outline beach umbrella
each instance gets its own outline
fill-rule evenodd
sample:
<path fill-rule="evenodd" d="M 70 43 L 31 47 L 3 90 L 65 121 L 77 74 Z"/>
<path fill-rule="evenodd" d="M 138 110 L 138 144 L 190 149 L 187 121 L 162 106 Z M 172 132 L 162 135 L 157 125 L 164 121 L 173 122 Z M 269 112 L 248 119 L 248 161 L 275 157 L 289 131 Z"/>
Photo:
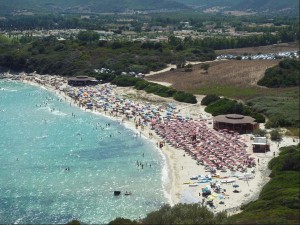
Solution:
<path fill-rule="evenodd" d="M 218 195 L 219 200 L 220 199 L 224 199 L 224 197 L 221 193 L 220 195 Z"/>
<path fill-rule="evenodd" d="M 207 198 L 207 201 L 212 201 L 216 198 L 212 195 L 209 195 Z"/>
<path fill-rule="evenodd" d="M 211 195 L 214 197 L 218 197 L 218 194 L 214 193 Z"/>

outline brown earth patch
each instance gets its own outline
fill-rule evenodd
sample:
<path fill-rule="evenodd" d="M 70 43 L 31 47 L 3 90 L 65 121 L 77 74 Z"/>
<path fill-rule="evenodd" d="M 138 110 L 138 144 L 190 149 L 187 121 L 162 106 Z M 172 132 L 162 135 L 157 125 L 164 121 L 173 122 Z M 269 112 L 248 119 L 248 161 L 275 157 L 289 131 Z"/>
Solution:
<path fill-rule="evenodd" d="M 151 76 L 146 78 L 148 81 L 165 82 L 172 83 L 172 87 L 179 90 L 186 90 L 186 91 L 199 89 L 199 88 L 203 87 L 219 85 L 225 86 L 244 87 L 251 87 L 256 86 L 257 81 L 263 77 L 266 69 L 274 66 L 278 64 L 279 60 L 223 60 L 208 63 L 210 66 L 207 73 L 201 68 L 201 64 L 195 65 L 193 67 L 193 71 L 189 72 L 184 72 L 184 69 L 178 69 Z"/>

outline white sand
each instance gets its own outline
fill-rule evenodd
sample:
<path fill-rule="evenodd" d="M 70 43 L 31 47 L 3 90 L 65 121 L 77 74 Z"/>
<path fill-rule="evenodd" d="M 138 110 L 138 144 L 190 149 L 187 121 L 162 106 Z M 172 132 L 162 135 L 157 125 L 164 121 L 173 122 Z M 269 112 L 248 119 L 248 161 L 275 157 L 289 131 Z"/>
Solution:
<path fill-rule="evenodd" d="M 209 183 L 200 184 L 196 187 L 191 187 L 183 182 L 190 181 L 190 177 L 194 175 L 207 174 L 203 166 L 196 164 L 196 160 L 193 159 L 182 150 L 177 149 L 167 144 L 161 150 L 166 158 L 166 163 L 167 169 L 164 173 L 164 186 L 166 191 L 166 195 L 171 205 L 182 202 L 187 203 L 199 202 L 201 204 L 203 197 L 198 196 L 202 188 L 206 187 Z M 225 210 L 230 214 L 237 213 L 241 205 L 252 200 L 257 199 L 263 185 L 269 181 L 267 165 L 269 161 L 273 158 L 273 152 L 278 156 L 279 147 L 293 145 L 299 143 L 299 138 L 294 143 L 292 137 L 284 137 L 280 144 L 270 141 L 270 147 L 271 151 L 266 153 L 257 153 L 253 155 L 260 161 L 255 170 L 255 178 L 245 181 L 236 179 L 236 183 L 226 184 L 222 184 L 222 187 L 227 190 L 225 199 L 219 199 L 217 196 L 213 202 L 216 207 L 211 211 L 218 212 Z M 198 103 L 194 105 L 176 102 L 177 108 L 182 116 L 187 116 L 198 119 L 207 119 L 208 127 L 212 128 L 212 116 L 204 111 L 204 107 L 200 103 L 203 96 L 197 96 Z M 145 101 L 157 103 L 168 102 L 175 102 L 174 100 L 160 97 L 152 94 L 148 94 L 143 91 L 138 91 L 131 88 L 121 88 L 119 87 L 115 89 L 116 94 L 125 96 L 140 102 L 145 102 Z M 139 128 L 137 131 L 142 133 L 142 135 L 152 140 L 155 146 L 157 142 L 164 141 L 146 126 L 143 131 Z M 74 100 L 63 93 L 57 90 L 52 85 L 42 85 L 68 101 L 74 103 Z M 248 152 L 252 153 L 251 149 L 252 145 L 250 138 L 251 135 L 242 135 L 247 142 Z M 135 124 L 131 121 L 125 120 L 126 126 L 136 131 Z M 220 173 L 221 176 L 231 176 L 231 171 L 224 173 Z M 241 193 L 233 193 L 236 188 Z M 122 117 L 113 118 L 121 121 Z M 240 185 L 234 189 L 233 184 Z M 103 112 L 95 112 L 106 116 Z M 36 82 L 26 82 L 36 85 Z M 150 131 L 154 137 L 149 137 Z M 219 204 L 222 200 L 225 204 Z"/>

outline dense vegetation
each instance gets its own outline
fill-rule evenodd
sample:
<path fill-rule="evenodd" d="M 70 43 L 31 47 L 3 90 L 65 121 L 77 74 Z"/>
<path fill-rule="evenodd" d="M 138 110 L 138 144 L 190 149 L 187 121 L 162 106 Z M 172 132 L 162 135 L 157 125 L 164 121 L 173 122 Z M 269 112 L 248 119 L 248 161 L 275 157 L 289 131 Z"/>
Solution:
<path fill-rule="evenodd" d="M 263 114 L 267 116 L 268 120 L 266 124 L 266 128 L 276 128 L 285 127 L 291 129 L 297 128 L 294 135 L 299 135 L 299 128 L 300 124 L 299 117 L 299 89 L 290 89 L 286 90 L 280 89 L 277 92 L 271 95 L 264 95 L 252 98 L 247 101 L 247 105 L 249 106 L 258 112 Z"/>
<path fill-rule="evenodd" d="M 267 69 L 264 76 L 261 80 L 258 81 L 258 85 L 265 86 L 271 88 L 288 87 L 295 86 L 299 86 L 300 84 L 300 65 L 299 60 L 293 59 L 286 59 L 282 61 L 277 66 Z"/>
<path fill-rule="evenodd" d="M 128 86 L 135 86 L 133 87 L 139 90 L 144 90 L 148 93 L 152 93 L 159 96 L 164 97 L 173 97 L 176 101 L 195 104 L 197 100 L 195 96 L 189 93 L 181 91 L 176 91 L 175 89 L 158 84 L 150 82 L 147 81 L 142 79 L 128 76 L 124 76 L 120 75 L 122 76 L 115 76 L 111 81 L 111 83 L 116 85 L 125 87 Z M 97 80 L 98 79 L 100 78 L 96 76 Z"/>
<path fill-rule="evenodd" d="M 54 12 L 69 13 L 89 13 L 112 12 L 123 12 L 128 9 L 135 10 L 146 10 L 169 9 L 184 9 L 188 8 L 184 5 L 172 0 L 145 0 L 141 1 L 137 0 L 126 1 L 120 0 L 103 0 L 99 1 L 91 0 L 66 0 L 62 1 L 52 0 L 13 0 L 13 5 L 11 1 L 6 0 L 2 0 L 0 4 L 0 8 L 2 13 L 8 13 L 15 10 L 27 10 L 31 12 L 42 12 L 44 13 L 49 12 L 56 13 Z"/>
<path fill-rule="evenodd" d="M 62 1 L 52 0 L 13 0 L 13 5 L 12 2 L 7 0 L 2 0 L 0 6 L 0 12 L 9 13 L 15 10 L 27 10 L 32 12 L 36 12 L 40 11 L 44 13 L 47 12 L 62 12 L 66 13 L 75 12 L 95 13 L 104 12 L 123 12 L 127 9 L 132 10 L 142 10 L 183 9 L 190 8 L 205 9 L 215 7 L 222 9 L 222 7 L 226 6 L 225 10 L 247 10 L 269 12 L 278 11 L 284 9 L 288 12 L 295 12 L 295 10 L 299 8 L 299 4 L 297 0 L 289 0 L 281 1 L 267 0 L 263 1 L 257 0 L 237 0 L 233 1 L 229 0 L 203 0 L 201 1 L 195 0 L 142 0 L 144 1 L 136 0 L 127 1 L 121 0 L 103 0 L 99 1 L 91 0 L 72 0 L 74 1 L 66 0 Z"/>
<path fill-rule="evenodd" d="M 278 157 L 272 159 L 269 164 L 269 169 L 271 169 L 271 179 L 263 188 L 260 194 L 259 199 L 244 206 L 242 213 L 235 215 L 230 218 L 229 223 L 236 224 L 271 224 L 275 225 L 288 224 L 299 224 L 300 220 L 300 195 L 299 191 L 300 165 L 300 146 L 295 146 L 283 147 L 280 149 L 280 153 Z"/>
<path fill-rule="evenodd" d="M 201 206 L 198 204 L 178 204 L 173 207 L 166 205 L 157 211 L 148 214 L 145 218 L 140 221 L 132 221 L 127 219 L 121 218 L 117 218 L 109 223 L 109 225 L 118 225 L 122 224 L 125 225 L 144 224 L 167 225 L 185 224 L 194 225 L 198 224 L 205 225 L 220 225 L 225 224 L 227 218 L 226 213 L 219 213 L 215 214 L 207 209 L 206 207 Z"/>
<path fill-rule="evenodd" d="M 78 39 L 74 40 L 59 41 L 54 37 L 49 37 L 41 39 L 33 40 L 24 43 L 23 39 L 19 40 L 14 39 L 0 38 L 0 66 L 12 70 L 31 72 L 35 71 L 40 74 L 59 74 L 65 76 L 85 73 L 89 71 L 91 72 L 95 69 L 104 67 L 114 71 L 118 76 L 122 72 L 127 72 L 146 73 L 150 71 L 155 71 L 166 67 L 166 63 L 177 63 L 177 61 L 194 60 L 201 61 L 214 59 L 215 55 L 212 49 L 198 47 L 177 51 L 173 45 L 168 43 L 140 43 L 124 41 L 115 41 L 109 42 L 97 40 L 97 35 L 95 32 L 87 31 L 78 33 Z"/>
<path fill-rule="evenodd" d="M 200 0 L 202 1 L 196 0 L 176 0 L 179 2 L 194 6 L 198 8 L 202 8 L 205 9 L 218 6 L 223 7 L 227 10 L 245 10 L 250 11 L 248 10 L 255 11 L 272 11 L 281 10 L 285 8 L 289 11 L 293 10 L 294 7 L 299 9 L 299 2 L 296 0 L 277 1 L 271 0 L 267 0 L 263 1 L 259 0 L 233 0 L 235 1 L 229 0 Z"/>
<path fill-rule="evenodd" d="M 207 95 L 202 99 L 201 104 L 202 105 L 203 105 L 207 106 L 211 103 L 216 101 L 220 99 L 220 97 L 216 95 Z"/>
<path fill-rule="evenodd" d="M 265 119 L 263 115 L 254 111 L 249 107 L 246 106 L 241 103 L 236 101 L 237 100 L 232 100 L 225 98 L 223 98 L 219 99 L 215 97 L 211 99 L 209 104 L 208 105 L 205 109 L 206 112 L 210 113 L 214 116 L 225 114 L 240 114 L 253 117 L 258 123 L 264 123 Z"/>

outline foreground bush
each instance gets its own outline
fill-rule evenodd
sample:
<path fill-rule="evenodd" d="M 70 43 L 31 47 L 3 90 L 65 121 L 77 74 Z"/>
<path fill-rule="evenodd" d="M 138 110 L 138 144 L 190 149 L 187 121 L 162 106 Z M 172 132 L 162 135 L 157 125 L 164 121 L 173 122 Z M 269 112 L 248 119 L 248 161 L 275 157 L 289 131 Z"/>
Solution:
<path fill-rule="evenodd" d="M 251 202 L 243 207 L 243 212 L 229 218 L 229 224 L 269 224 L 278 225 L 287 224 L 295 225 L 300 223 L 300 195 L 299 191 L 300 173 L 300 145 L 296 146 L 291 146 L 280 148 L 280 153 L 278 157 L 272 159 L 269 163 L 268 167 L 272 170 L 271 175 L 272 179 L 264 186 L 258 200 Z"/>
<path fill-rule="evenodd" d="M 141 224 L 165 225 L 182 224 L 198 225 L 201 224 L 205 225 L 206 224 L 225 224 L 227 216 L 226 213 L 219 213 L 215 214 L 207 209 L 206 207 L 203 207 L 198 204 L 178 204 L 171 208 L 168 204 L 164 206 L 159 210 L 148 214 L 146 218 L 142 220 Z"/>

